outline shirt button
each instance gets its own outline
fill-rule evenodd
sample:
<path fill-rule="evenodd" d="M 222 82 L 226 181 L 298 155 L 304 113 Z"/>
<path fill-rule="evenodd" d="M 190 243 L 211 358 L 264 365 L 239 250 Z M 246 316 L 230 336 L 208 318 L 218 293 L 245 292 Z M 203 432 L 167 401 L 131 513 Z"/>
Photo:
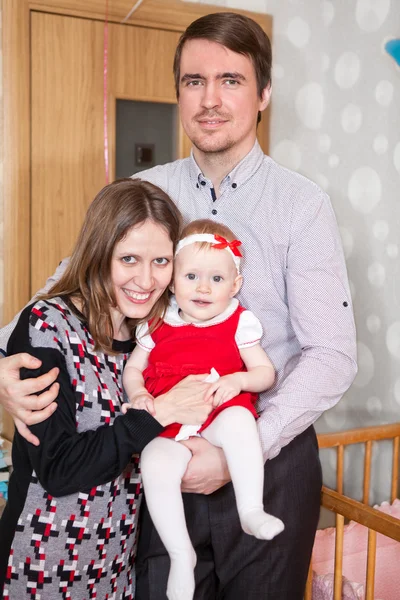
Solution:
<path fill-rule="evenodd" d="M 217 215 L 217 211 L 218 210 L 214 209 L 211 211 L 213 215 Z"/>
<path fill-rule="evenodd" d="M 199 182 L 201 183 L 201 185 L 205 186 L 206 184 L 206 182 L 204 181 Z"/>
<path fill-rule="evenodd" d="M 348 307 L 348 302 L 346 301 L 344 301 L 343 304 L 344 307 Z"/>
<path fill-rule="evenodd" d="M 237 187 L 237 184 L 235 183 L 233 183 L 231 187 L 234 189 L 238 188 Z"/>
<path fill-rule="evenodd" d="M 199 188 L 199 184 L 197 183 L 196 182 L 196 187 Z"/>

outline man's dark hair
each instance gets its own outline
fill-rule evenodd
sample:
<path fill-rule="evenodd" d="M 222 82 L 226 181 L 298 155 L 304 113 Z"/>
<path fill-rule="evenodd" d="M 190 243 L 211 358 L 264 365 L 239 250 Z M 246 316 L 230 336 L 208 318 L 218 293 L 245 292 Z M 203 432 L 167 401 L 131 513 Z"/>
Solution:
<path fill-rule="evenodd" d="M 270 84 L 271 78 L 272 53 L 270 40 L 259 24 L 247 17 L 237 13 L 221 12 L 206 15 L 192 22 L 180 38 L 175 54 L 173 68 L 177 98 L 179 99 L 180 67 L 182 49 L 187 41 L 195 39 L 203 39 L 221 44 L 233 52 L 247 56 L 253 63 L 256 75 L 258 93 L 261 99 L 263 90 Z"/>

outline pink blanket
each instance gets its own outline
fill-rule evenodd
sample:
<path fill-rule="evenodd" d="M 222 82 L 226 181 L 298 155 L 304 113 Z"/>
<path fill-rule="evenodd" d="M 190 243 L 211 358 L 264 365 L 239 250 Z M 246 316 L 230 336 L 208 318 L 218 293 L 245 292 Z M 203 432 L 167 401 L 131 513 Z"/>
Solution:
<path fill-rule="evenodd" d="M 344 541 L 343 575 L 344 577 L 343 600 L 358 600 L 364 598 L 364 588 L 366 573 L 367 545 L 368 529 L 354 522 L 350 522 L 345 528 Z M 400 600 L 400 544 L 393 540 L 378 533 L 377 538 L 376 571 L 375 576 L 375 599 L 388 600 Z M 334 563 L 335 527 L 322 530 L 318 530 L 313 551 L 313 568 L 314 572 L 313 593 L 313 600 L 327 600 L 332 598 Z M 392 506 L 386 502 L 375 508 L 400 519 L 400 500 L 396 499 Z"/>

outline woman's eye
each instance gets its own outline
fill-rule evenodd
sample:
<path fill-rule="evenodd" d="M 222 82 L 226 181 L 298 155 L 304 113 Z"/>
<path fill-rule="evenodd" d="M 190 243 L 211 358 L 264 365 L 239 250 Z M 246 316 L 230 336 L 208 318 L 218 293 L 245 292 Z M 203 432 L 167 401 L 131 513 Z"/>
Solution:
<path fill-rule="evenodd" d="M 220 276 L 213 276 L 213 281 L 216 282 L 220 282 L 222 281 L 222 277 Z"/>
<path fill-rule="evenodd" d="M 130 256 L 124 256 L 123 258 L 122 256 L 122 261 L 126 264 L 133 264 L 137 262 L 135 258 L 136 257 Z"/>
<path fill-rule="evenodd" d="M 165 265 L 169 264 L 170 261 L 166 258 L 161 257 L 154 260 L 155 264 L 160 265 Z"/>
<path fill-rule="evenodd" d="M 190 280 L 194 280 L 196 279 L 196 275 L 192 273 L 188 273 L 190 274 L 187 274 L 187 278 Z"/>

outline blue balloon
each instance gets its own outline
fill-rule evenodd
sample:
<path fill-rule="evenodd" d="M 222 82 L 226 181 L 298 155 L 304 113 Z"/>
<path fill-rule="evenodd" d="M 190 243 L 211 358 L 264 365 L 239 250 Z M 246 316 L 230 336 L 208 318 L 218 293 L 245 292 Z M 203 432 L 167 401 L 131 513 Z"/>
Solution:
<path fill-rule="evenodd" d="M 396 62 L 400 67 L 400 39 L 392 39 L 386 43 L 384 47 L 387 52 Z"/>

